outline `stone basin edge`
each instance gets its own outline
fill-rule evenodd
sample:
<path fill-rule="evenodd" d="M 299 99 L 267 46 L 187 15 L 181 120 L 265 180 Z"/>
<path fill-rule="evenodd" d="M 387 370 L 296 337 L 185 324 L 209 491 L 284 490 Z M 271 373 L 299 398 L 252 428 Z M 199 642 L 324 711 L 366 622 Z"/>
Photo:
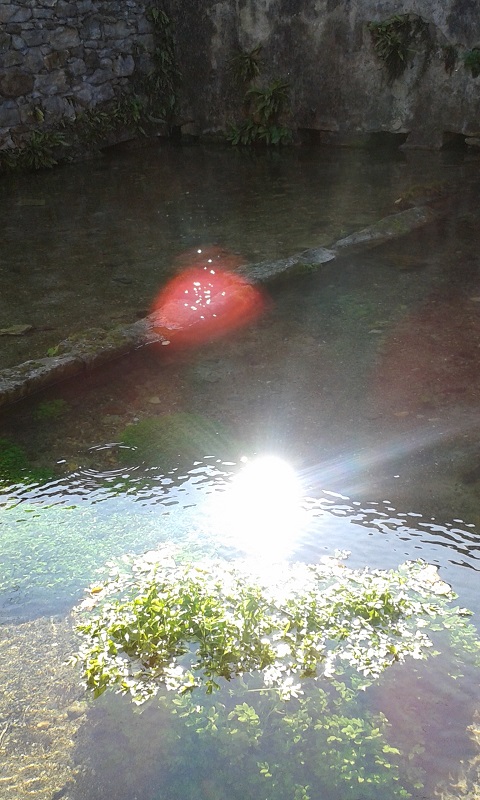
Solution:
<path fill-rule="evenodd" d="M 153 326 L 153 317 L 150 315 L 132 324 L 119 326 L 108 331 L 93 329 L 63 340 L 55 349 L 56 355 L 26 361 L 16 366 L 0 370 L 0 407 L 6 407 L 52 385 L 89 371 L 146 345 L 165 342 L 164 337 L 155 333 Z M 284 259 L 249 264 L 236 271 L 255 284 L 267 284 L 282 278 L 301 274 L 307 268 L 315 268 L 352 252 L 378 245 L 406 234 L 437 219 L 445 213 L 439 209 L 424 205 L 414 207 L 389 215 L 362 229 L 338 240 L 330 246 L 309 249 Z"/>

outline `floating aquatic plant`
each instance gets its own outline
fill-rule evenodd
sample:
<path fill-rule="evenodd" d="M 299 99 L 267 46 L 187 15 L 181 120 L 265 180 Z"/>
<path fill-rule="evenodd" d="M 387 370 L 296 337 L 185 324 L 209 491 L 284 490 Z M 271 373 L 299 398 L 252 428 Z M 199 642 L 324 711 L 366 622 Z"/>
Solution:
<path fill-rule="evenodd" d="M 342 674 L 346 666 L 355 670 L 368 684 L 389 666 L 410 657 L 424 659 L 433 647 L 427 630 L 434 624 L 464 627 L 467 610 L 449 607 L 455 596 L 448 585 L 439 579 L 437 571 L 423 562 L 409 562 L 390 572 L 348 569 L 337 557 L 316 565 L 288 564 L 252 571 L 252 565 L 217 560 L 198 564 L 176 562 L 170 549 L 163 548 L 140 557 L 124 558 L 120 568 L 113 567 L 108 580 L 85 602 L 91 617 L 78 626 L 83 639 L 79 657 L 86 686 L 98 695 L 111 686 L 141 703 L 157 693 L 161 685 L 182 694 L 202 686 L 210 694 L 223 681 L 247 674 L 257 674 L 264 688 L 273 689 L 284 699 L 304 694 L 304 680 Z"/>
<path fill-rule="evenodd" d="M 201 781 L 210 781 L 210 764 L 215 762 L 214 796 L 267 796 L 272 800 L 348 800 L 409 797 L 422 786 L 422 777 L 413 760 L 422 747 L 414 740 L 407 754 L 390 742 L 388 718 L 366 709 L 364 691 L 395 663 L 437 654 L 432 636 L 443 629 L 458 647 L 472 650 L 480 661 L 480 646 L 476 632 L 466 619 L 470 612 L 452 605 L 456 595 L 439 577 L 437 569 L 421 561 L 404 563 L 396 570 L 353 570 L 344 565 L 345 552 L 314 565 L 295 563 L 263 568 L 250 563 L 212 560 L 190 563 L 188 551 L 166 546 L 138 557 L 126 556 L 108 566 L 108 578 L 91 586 L 88 596 L 78 609 L 81 644 L 73 663 L 80 663 L 85 686 L 97 697 L 110 687 L 141 705 L 154 696 L 171 718 L 162 741 L 162 778 L 167 781 L 169 796 L 195 800 Z"/>

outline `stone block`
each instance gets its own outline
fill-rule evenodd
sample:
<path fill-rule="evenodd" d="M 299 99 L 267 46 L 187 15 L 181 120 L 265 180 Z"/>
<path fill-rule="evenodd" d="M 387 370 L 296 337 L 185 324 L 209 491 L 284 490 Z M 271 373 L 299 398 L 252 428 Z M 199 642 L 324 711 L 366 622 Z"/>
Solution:
<path fill-rule="evenodd" d="M 8 34 L 0 31 L 0 54 L 8 52 L 11 46 L 12 37 Z"/>
<path fill-rule="evenodd" d="M 42 103 L 44 111 L 49 118 L 67 116 L 71 106 L 65 98 L 57 95 L 43 99 Z"/>
<path fill-rule="evenodd" d="M 134 72 L 135 65 L 133 57 L 129 55 L 125 56 L 120 56 L 115 59 L 113 63 L 113 70 L 114 74 L 120 77 L 126 77 L 130 75 Z"/>
<path fill-rule="evenodd" d="M 77 77 L 86 73 L 87 69 L 84 60 L 79 58 L 75 58 L 70 61 L 68 65 L 68 69 L 71 75 Z"/>
<path fill-rule="evenodd" d="M 65 70 L 59 69 L 60 70 L 55 70 L 43 75 L 37 75 L 35 78 L 35 91 L 44 96 L 50 96 L 64 92 L 69 86 Z"/>
<path fill-rule="evenodd" d="M 81 357 L 75 354 L 66 355 L 29 361 L 15 367 L 4 370 L 0 373 L 0 406 L 15 402 L 42 388 L 63 379 L 69 378 L 84 370 L 85 364 Z"/>
<path fill-rule="evenodd" d="M 119 20 L 114 23 L 105 23 L 103 26 L 103 34 L 105 39 L 122 39 L 127 37 L 133 33 L 132 29 L 126 20 Z"/>
<path fill-rule="evenodd" d="M 20 124 L 21 119 L 18 107 L 15 102 L 10 101 L 0 104 L 0 127 L 8 129 L 17 125 Z"/>
<path fill-rule="evenodd" d="M 36 7 L 32 9 L 33 20 L 52 20 L 53 18 L 52 12 L 48 9 Z"/>
<path fill-rule="evenodd" d="M 34 82 L 33 76 L 21 70 L 17 70 L 13 69 L 0 75 L 0 93 L 5 97 L 16 98 L 28 94 L 33 90 Z"/>
<path fill-rule="evenodd" d="M 23 53 L 17 50 L 12 50 L 5 54 L 3 58 L 3 66 L 6 68 L 23 65 L 25 60 L 25 57 Z"/>
<path fill-rule="evenodd" d="M 97 87 L 94 91 L 93 98 L 95 106 L 96 105 L 110 100 L 114 97 L 115 93 L 111 83 L 107 82 Z"/>
<path fill-rule="evenodd" d="M 44 64 L 44 57 L 41 47 L 35 48 L 30 48 L 23 57 L 24 57 L 24 68 L 34 74 L 38 73 L 43 68 Z"/>
<path fill-rule="evenodd" d="M 86 107 L 90 106 L 92 102 L 93 98 L 93 89 L 89 84 L 85 83 L 80 85 L 74 85 L 71 90 L 75 101 L 80 105 Z"/>
<path fill-rule="evenodd" d="M 45 44 L 49 41 L 49 36 L 48 31 L 42 28 L 35 28 L 37 29 L 25 31 L 23 34 L 23 39 L 25 44 L 29 47 L 34 47 L 39 46 Z"/>
<path fill-rule="evenodd" d="M 69 55 L 68 51 L 55 50 L 44 57 L 44 64 L 47 70 L 51 71 L 55 69 L 58 69 L 64 66 L 68 60 Z"/>
<path fill-rule="evenodd" d="M 64 0 L 58 0 L 58 1 L 55 7 L 55 12 L 58 19 L 64 20 L 68 18 L 78 17 L 78 10 L 76 4 L 71 3 Z"/>
<path fill-rule="evenodd" d="M 94 5 L 92 0 L 79 0 L 81 1 L 76 3 L 77 13 L 81 15 L 85 14 L 94 10 Z"/>
<path fill-rule="evenodd" d="M 85 20 L 80 30 L 80 34 L 83 41 L 88 40 L 99 40 L 102 35 L 101 29 L 99 21 L 95 18 L 90 17 Z"/>
<path fill-rule="evenodd" d="M 51 47 L 59 50 L 63 50 L 78 46 L 81 43 L 77 29 L 70 27 L 64 27 L 62 28 L 58 28 L 50 34 L 49 40 Z"/>
<path fill-rule="evenodd" d="M 17 50 L 23 51 L 26 47 L 26 42 L 24 37 L 15 34 L 10 37 L 11 39 L 11 50 Z"/>
<path fill-rule="evenodd" d="M 94 86 L 102 84 L 112 79 L 113 73 L 111 69 L 97 68 L 89 78 L 89 82 Z"/>
<path fill-rule="evenodd" d="M 88 70 L 93 72 L 95 70 L 99 67 L 100 61 L 99 57 L 96 51 L 91 49 L 86 49 L 85 56 L 85 63 Z"/>
<path fill-rule="evenodd" d="M 32 9 L 25 7 L 21 7 L 8 3 L 0 5 L 0 23 L 8 24 L 19 23 L 23 23 L 32 18 Z"/>

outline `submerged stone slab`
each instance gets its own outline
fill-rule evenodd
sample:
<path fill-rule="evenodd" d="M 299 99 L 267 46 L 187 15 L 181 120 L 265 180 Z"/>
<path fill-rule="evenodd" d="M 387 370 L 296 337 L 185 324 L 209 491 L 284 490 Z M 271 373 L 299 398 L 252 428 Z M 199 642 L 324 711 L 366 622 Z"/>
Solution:
<path fill-rule="evenodd" d="M 0 370 L 0 407 L 11 404 L 50 385 L 98 367 L 145 345 L 165 342 L 165 338 L 154 332 L 154 316 L 148 316 L 132 324 L 108 330 L 92 329 L 70 337 L 58 345 L 54 356 L 25 362 L 17 367 Z M 292 277 L 310 267 L 319 266 L 357 249 L 376 245 L 409 232 L 436 219 L 441 212 L 427 206 L 421 206 L 408 209 L 386 217 L 367 227 L 335 242 L 330 248 L 320 247 L 306 250 L 287 258 L 274 261 L 266 261 L 243 267 L 238 271 L 253 283 L 267 284 L 281 277 Z"/>
<path fill-rule="evenodd" d="M 339 240 L 332 246 L 333 250 L 340 251 L 361 246 L 378 244 L 386 240 L 403 235 L 434 220 L 439 215 L 434 209 L 425 206 L 410 208 L 384 218 L 365 228 Z"/>
<path fill-rule="evenodd" d="M 57 355 L 28 361 L 17 366 L 0 371 L 0 407 L 9 405 L 60 381 L 76 376 L 88 370 L 97 368 L 104 364 L 122 356 L 147 343 L 159 342 L 163 339 L 153 332 L 151 321 L 147 318 L 131 325 L 116 328 L 110 331 L 94 329 L 63 341 L 56 347 Z"/>
<path fill-rule="evenodd" d="M 16 402 L 50 385 L 78 374 L 84 369 L 84 364 L 80 358 L 70 354 L 27 361 L 16 367 L 8 368 L 0 372 L 0 407 Z"/>
<path fill-rule="evenodd" d="M 307 265 L 320 265 L 328 262 L 332 260 L 336 257 L 336 253 L 330 249 L 321 247 L 307 250 L 287 258 L 274 261 L 265 261 L 244 267 L 237 271 L 255 283 L 266 283 L 275 279 L 281 276 L 290 276 Z"/>

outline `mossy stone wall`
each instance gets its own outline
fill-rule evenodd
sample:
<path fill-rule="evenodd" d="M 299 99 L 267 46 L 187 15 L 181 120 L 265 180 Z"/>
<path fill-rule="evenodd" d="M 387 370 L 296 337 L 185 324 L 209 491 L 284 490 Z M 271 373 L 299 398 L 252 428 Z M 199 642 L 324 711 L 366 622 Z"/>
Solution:
<path fill-rule="evenodd" d="M 175 29 L 175 56 L 179 85 L 174 125 L 189 135 L 222 137 L 229 126 L 243 121 L 245 88 L 236 81 L 230 63 L 235 53 L 261 48 L 261 71 L 256 83 L 263 89 L 279 79 L 290 84 L 290 106 L 287 124 L 302 137 L 339 144 L 357 144 L 374 134 L 391 134 L 407 147 L 443 147 L 458 137 L 473 146 L 480 146 L 480 7 L 477 0 L 251 0 L 167 0 L 161 4 L 173 20 Z M 73 118 L 84 109 L 102 104 L 130 83 L 136 73 L 150 70 L 155 43 L 147 9 L 158 0 L 0 0 L 0 149 L 18 146 L 30 131 L 52 127 L 61 117 Z M 425 35 L 413 37 L 406 54 L 404 72 L 392 79 L 375 48 L 370 23 L 383 23 L 398 14 L 420 21 Z M 478 71 L 468 68 L 466 56 L 478 49 Z"/>
<path fill-rule="evenodd" d="M 176 0 L 177 56 L 184 78 L 180 109 L 189 131 L 213 135 L 222 132 L 229 123 L 241 120 L 244 89 L 236 84 L 229 66 L 232 55 L 239 50 L 250 52 L 261 45 L 261 72 L 259 83 L 268 87 L 275 79 L 290 82 L 291 127 L 311 135 L 310 139 L 343 144 L 363 143 L 371 134 L 392 134 L 405 146 L 438 148 L 458 137 L 472 139 L 480 137 L 480 76 L 475 77 L 465 65 L 465 55 L 480 45 L 480 4 L 475 0 L 219 0 L 198 0 L 194 9 L 181 14 L 182 2 Z M 425 37 L 412 37 L 405 60 L 405 70 L 393 81 L 375 50 L 369 23 L 386 21 L 397 15 L 407 15 L 424 25 Z"/>
<path fill-rule="evenodd" d="M 135 71 L 145 71 L 150 68 L 153 39 L 151 26 L 146 17 L 146 4 L 141 0 L 45 0 L 0 0 L 0 149 L 18 145 L 24 135 L 34 129 L 53 126 L 62 117 L 72 118 L 81 111 L 111 100 L 128 82 Z"/>

